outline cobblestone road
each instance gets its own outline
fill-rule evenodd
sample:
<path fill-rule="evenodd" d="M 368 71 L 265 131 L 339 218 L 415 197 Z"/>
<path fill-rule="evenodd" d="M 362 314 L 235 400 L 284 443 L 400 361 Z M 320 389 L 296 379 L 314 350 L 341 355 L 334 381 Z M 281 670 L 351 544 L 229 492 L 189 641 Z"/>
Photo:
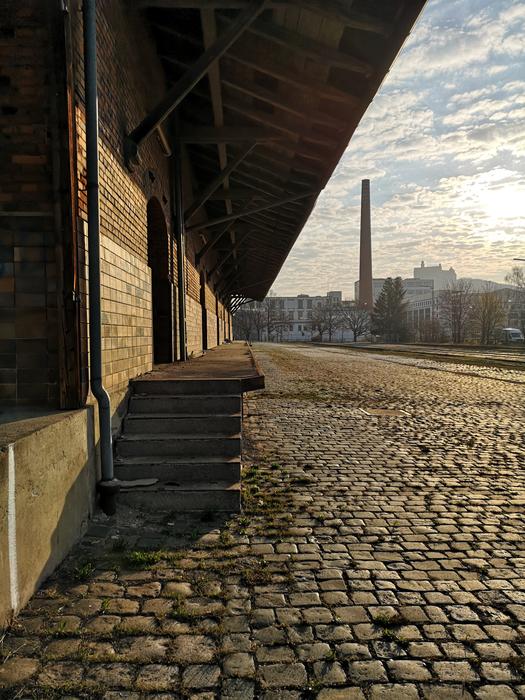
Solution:
<path fill-rule="evenodd" d="M 116 524 L 100 519 L 58 573 L 33 600 L 3 640 L 0 682 L 5 697 L 198 698 L 360 700 L 525 699 L 525 511 L 524 375 L 518 372 L 394 362 L 343 351 L 268 345 L 255 349 L 267 376 L 267 390 L 247 397 L 245 431 L 248 440 L 244 514 L 220 523 L 207 513 L 197 522 L 166 512 L 148 516 L 121 510 Z M 373 408 L 404 412 L 399 415 L 366 415 Z"/>

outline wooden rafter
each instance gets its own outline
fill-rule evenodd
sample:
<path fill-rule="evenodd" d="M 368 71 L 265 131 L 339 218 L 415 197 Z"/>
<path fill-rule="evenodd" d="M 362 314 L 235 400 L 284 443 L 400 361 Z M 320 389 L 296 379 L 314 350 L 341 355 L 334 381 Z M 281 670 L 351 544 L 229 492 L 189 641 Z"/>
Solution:
<path fill-rule="evenodd" d="M 303 202 L 283 202 L 281 198 L 303 191 L 319 192 L 326 182 L 365 109 L 391 63 L 424 0 L 267 0 L 265 12 L 234 42 L 208 72 L 207 79 L 192 89 L 190 98 L 182 107 L 179 114 L 194 126 L 213 126 L 217 129 L 235 129 L 233 136 L 225 131 L 202 135 L 187 147 L 197 192 L 194 205 L 205 194 L 208 222 L 198 225 L 195 217 L 189 231 L 197 231 L 201 256 L 214 249 L 215 254 L 208 265 L 215 265 L 214 278 L 225 295 L 240 291 L 243 298 L 253 288 L 254 298 L 262 298 L 314 206 L 314 196 Z M 127 0 L 131 5 L 152 8 L 144 17 L 155 24 L 155 34 L 168 85 L 178 82 L 198 55 L 212 46 L 250 0 Z M 240 142 L 249 129 L 265 138 L 269 131 L 280 135 L 279 139 L 259 142 L 256 153 L 237 167 L 212 193 L 209 186 L 241 149 L 227 138 Z M 372 32 L 388 39 L 376 39 L 361 32 Z"/>
<path fill-rule="evenodd" d="M 186 220 L 189 221 L 194 214 L 201 209 L 206 202 L 227 179 L 232 172 L 240 165 L 253 150 L 254 143 L 244 150 L 228 165 L 220 171 L 218 175 L 214 178 L 186 211 Z M 224 198 L 231 201 L 230 197 Z"/>
<path fill-rule="evenodd" d="M 370 63 L 364 60 L 337 50 L 273 23 L 258 19 L 249 25 L 248 31 L 280 45 L 289 51 L 298 52 L 317 62 L 353 72 L 362 73 L 368 76 L 373 74 L 374 68 Z"/>
<path fill-rule="evenodd" d="M 221 61 L 226 65 L 230 62 L 238 63 L 290 85 L 300 90 L 306 95 L 314 96 L 318 99 L 324 99 L 347 105 L 354 105 L 361 100 L 359 96 L 322 82 L 307 72 L 290 67 L 290 65 L 277 62 L 273 57 L 265 56 L 265 60 L 261 61 L 259 55 L 252 45 L 242 39 L 225 54 Z M 171 25 L 156 25 L 156 28 L 164 32 L 191 43 L 196 46 L 200 46 L 200 42 L 183 34 Z M 162 58 L 177 65 L 186 65 L 174 56 L 163 53 Z"/>
<path fill-rule="evenodd" d="M 211 127 L 182 125 L 176 136 L 176 140 L 181 143 L 204 144 L 235 143 L 258 143 L 282 139 L 282 136 L 277 133 L 273 130 L 265 128 L 244 126 L 242 127 Z"/>
<path fill-rule="evenodd" d="M 277 109 L 281 111 L 286 112 L 299 119 L 304 120 L 306 114 L 281 94 L 264 88 L 255 84 L 242 84 L 238 81 L 232 78 L 225 77 L 222 82 L 224 86 L 261 101 L 270 104 Z M 341 130 L 341 121 L 322 112 L 313 111 L 306 116 L 309 122 L 322 125 L 337 130 Z"/>
<path fill-rule="evenodd" d="M 188 228 L 187 232 L 208 228 L 216 225 L 248 216 L 270 209 L 276 208 L 285 203 L 318 195 L 317 191 L 309 191 L 309 192 L 298 194 L 275 201 L 271 203 L 236 213 L 223 217 L 221 217 L 197 224 Z"/>
<path fill-rule="evenodd" d="M 340 2 L 329 3 L 323 0 L 272 0 L 268 5 L 273 8 L 278 8 L 290 6 L 308 10 L 324 17 L 330 18 L 342 23 L 346 26 L 363 31 L 388 36 L 390 30 L 387 24 L 380 19 L 364 13 L 360 13 L 348 8 L 348 3 Z M 246 4 L 246 0 L 135 0 L 134 4 L 137 9 L 149 8 L 172 9 L 242 9 Z"/>
<path fill-rule="evenodd" d="M 187 70 L 180 79 L 134 129 L 129 133 L 126 139 L 126 149 L 128 162 L 132 163 L 138 156 L 137 150 L 140 143 L 156 129 L 173 111 L 217 61 L 239 37 L 264 9 L 266 0 L 253 0 L 243 10 L 240 14 L 221 35 L 199 58 L 191 68 Z"/>
<path fill-rule="evenodd" d="M 222 201 L 228 199 L 231 201 L 238 200 L 246 200 L 254 198 L 255 199 L 264 197 L 264 195 L 253 190 L 254 189 L 237 187 L 235 188 L 230 188 L 229 190 L 217 191 L 210 195 L 209 201 Z"/>

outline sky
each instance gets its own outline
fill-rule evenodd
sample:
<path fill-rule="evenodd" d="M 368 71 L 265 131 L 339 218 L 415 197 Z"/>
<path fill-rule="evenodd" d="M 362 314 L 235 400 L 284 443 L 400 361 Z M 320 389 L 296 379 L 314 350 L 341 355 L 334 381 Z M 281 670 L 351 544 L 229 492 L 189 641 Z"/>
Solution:
<path fill-rule="evenodd" d="M 410 276 L 423 259 L 427 265 L 441 263 L 447 270 L 451 265 L 460 277 L 476 277 L 501 282 L 514 263 L 513 257 L 525 257 L 525 0 L 430 0 L 360 124 L 272 288 L 278 295 L 324 294 L 329 290 L 342 290 L 345 298 L 353 298 L 353 285 L 358 276 L 358 255 L 361 179 L 371 179 L 373 277 Z"/>

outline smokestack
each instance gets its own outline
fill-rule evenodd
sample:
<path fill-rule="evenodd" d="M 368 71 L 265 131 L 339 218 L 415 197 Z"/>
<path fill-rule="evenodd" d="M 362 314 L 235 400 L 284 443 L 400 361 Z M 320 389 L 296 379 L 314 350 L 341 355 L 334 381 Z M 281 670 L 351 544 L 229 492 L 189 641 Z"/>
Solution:
<path fill-rule="evenodd" d="M 362 183 L 361 208 L 360 249 L 359 288 L 359 306 L 372 312 L 374 303 L 373 296 L 372 269 L 371 232 L 370 199 L 370 180 L 364 179 Z"/>

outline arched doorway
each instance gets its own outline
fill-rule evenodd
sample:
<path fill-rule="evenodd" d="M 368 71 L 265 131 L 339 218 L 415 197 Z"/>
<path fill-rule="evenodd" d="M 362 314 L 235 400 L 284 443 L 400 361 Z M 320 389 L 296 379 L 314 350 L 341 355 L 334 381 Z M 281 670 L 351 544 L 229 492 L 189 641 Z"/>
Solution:
<path fill-rule="evenodd" d="M 156 198 L 151 198 L 147 206 L 147 225 L 148 265 L 151 269 L 152 275 L 152 317 L 153 339 L 153 364 L 174 362 L 173 327 L 173 289 L 169 274 L 169 239 L 166 223 L 161 205 Z"/>

